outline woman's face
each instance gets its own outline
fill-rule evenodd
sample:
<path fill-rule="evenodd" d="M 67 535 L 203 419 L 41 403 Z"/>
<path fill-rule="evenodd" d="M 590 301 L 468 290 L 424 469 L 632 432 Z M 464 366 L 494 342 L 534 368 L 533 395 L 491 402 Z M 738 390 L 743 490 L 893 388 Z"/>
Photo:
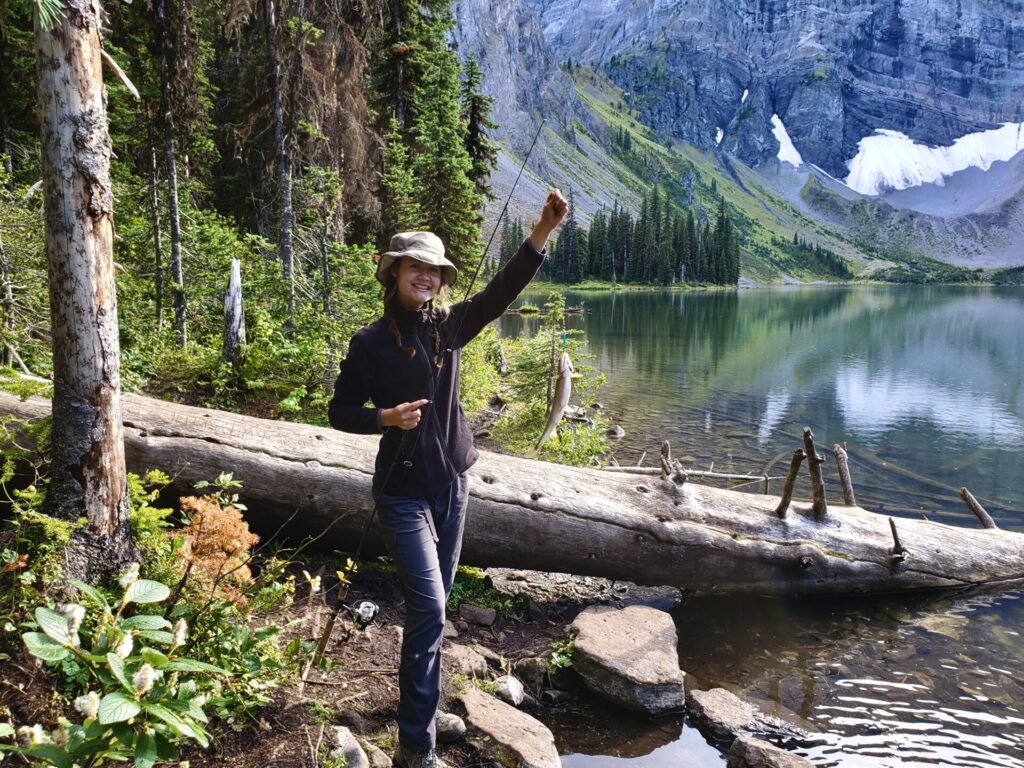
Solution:
<path fill-rule="evenodd" d="M 409 257 L 403 257 L 392 269 L 392 274 L 395 278 L 398 298 L 404 308 L 410 310 L 418 309 L 435 297 L 441 286 L 441 268 Z"/>

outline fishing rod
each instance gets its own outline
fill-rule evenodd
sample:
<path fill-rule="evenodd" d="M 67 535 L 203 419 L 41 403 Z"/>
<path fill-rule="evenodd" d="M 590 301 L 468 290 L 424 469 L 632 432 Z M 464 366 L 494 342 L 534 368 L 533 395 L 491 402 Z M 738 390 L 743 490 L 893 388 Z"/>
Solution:
<path fill-rule="evenodd" d="M 348 610 L 357 626 L 363 630 L 371 623 L 379 612 L 379 606 L 371 601 L 361 601 L 354 609 L 344 604 L 351 584 L 351 578 L 358 570 L 358 564 L 368 537 L 369 531 L 375 519 L 380 495 L 386 487 L 398 459 L 402 455 L 408 431 L 403 431 L 402 438 L 375 497 L 371 514 L 362 532 L 354 557 L 347 559 L 345 568 L 337 572 L 339 579 L 339 588 L 335 606 L 319 639 L 313 656 L 302 677 L 304 683 L 312 668 L 317 665 L 324 654 L 338 616 L 342 610 Z M 481 255 L 462 302 L 467 301 L 517 186 L 535 147 L 546 121 L 543 117 L 539 126 Z M 433 400 L 433 395 L 447 356 L 443 355 L 431 379 L 430 399 Z M 463 312 L 454 333 L 448 338 L 457 338 L 467 314 Z M 418 431 L 414 448 L 414 452 L 419 448 L 422 431 Z M 432 411 L 432 418 L 438 418 Z"/>

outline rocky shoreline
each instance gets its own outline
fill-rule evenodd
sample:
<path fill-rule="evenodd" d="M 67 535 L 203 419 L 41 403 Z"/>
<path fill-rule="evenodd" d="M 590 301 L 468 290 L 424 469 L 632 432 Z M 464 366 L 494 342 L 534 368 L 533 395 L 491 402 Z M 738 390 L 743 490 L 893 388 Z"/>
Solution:
<path fill-rule="evenodd" d="M 749 766 L 787 768 L 812 765 L 808 760 L 777 746 L 797 744 L 811 735 L 796 725 L 764 714 L 724 689 L 688 690 L 685 672 L 679 668 L 675 626 L 668 611 L 679 602 L 679 592 L 669 588 L 644 588 L 600 579 L 502 569 L 487 571 L 487 588 L 517 607 L 518 616 L 486 605 L 464 602 L 446 624 L 442 707 L 463 717 L 467 733 L 445 734 L 455 743 L 439 743 L 439 755 L 449 766 L 498 765 L 508 768 L 557 768 L 561 763 L 554 735 L 543 722 L 568 709 L 585 707 L 594 695 L 610 704 L 611 710 L 651 717 L 681 714 L 721 751 L 730 768 Z M 281 705 L 268 709 L 258 723 L 226 736 L 213 751 L 189 755 L 191 768 L 216 765 L 307 766 L 362 768 L 389 768 L 398 730 L 393 720 L 398 697 L 397 668 L 402 635 L 401 597 L 395 575 L 382 571 L 361 574 L 352 592 L 353 600 L 372 599 L 383 607 L 377 621 L 363 632 L 346 623 L 336 629 L 326 669 L 314 671 L 305 685 L 283 692 Z M 302 636 L 315 637 L 327 613 L 327 602 L 312 594 L 304 608 Z"/>

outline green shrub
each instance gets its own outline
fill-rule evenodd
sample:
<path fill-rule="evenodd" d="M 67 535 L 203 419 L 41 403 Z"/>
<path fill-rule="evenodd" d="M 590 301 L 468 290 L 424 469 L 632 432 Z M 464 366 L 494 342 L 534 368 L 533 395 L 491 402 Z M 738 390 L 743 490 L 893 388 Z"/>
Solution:
<path fill-rule="evenodd" d="M 560 293 L 552 293 L 545 305 L 546 313 L 541 329 L 531 338 L 521 338 L 505 341 L 505 353 L 509 363 L 509 374 L 506 385 L 509 405 L 506 415 L 498 421 L 492 432 L 493 438 L 508 449 L 518 453 L 531 453 L 545 427 L 547 410 L 547 394 L 550 378 L 552 393 L 555 386 L 556 368 L 563 347 L 569 353 L 578 375 L 572 379 L 572 401 L 586 404 L 592 402 L 605 377 L 585 362 L 592 358 L 583 352 L 585 341 L 580 330 L 563 331 L 564 300 Z M 589 417 L 589 422 L 564 422 L 541 448 L 540 455 L 549 460 L 579 466 L 591 464 L 607 451 L 605 426 L 597 415 Z"/>

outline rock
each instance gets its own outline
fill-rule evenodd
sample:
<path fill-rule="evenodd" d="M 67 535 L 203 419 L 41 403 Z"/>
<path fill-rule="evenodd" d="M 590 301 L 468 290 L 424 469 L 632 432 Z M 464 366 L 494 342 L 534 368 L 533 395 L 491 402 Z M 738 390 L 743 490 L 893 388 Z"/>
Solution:
<path fill-rule="evenodd" d="M 447 661 L 453 671 L 466 677 L 483 679 L 487 677 L 488 671 L 488 665 L 483 656 L 467 646 L 452 644 L 443 654 L 443 658 Z"/>
<path fill-rule="evenodd" d="M 722 742 L 730 742 L 743 732 L 752 729 L 755 724 L 755 707 L 726 690 L 721 688 L 716 688 L 709 691 L 691 691 L 687 697 L 687 713 L 700 731 L 707 738 Z"/>
<path fill-rule="evenodd" d="M 754 734 L 779 739 L 807 739 L 810 735 L 807 726 L 794 724 L 778 717 L 764 714 L 753 705 L 722 688 L 717 688 L 709 691 L 691 690 L 687 697 L 687 713 L 701 733 L 708 739 L 728 743 L 742 734 Z"/>
<path fill-rule="evenodd" d="M 765 741 L 748 736 L 741 735 L 735 739 L 729 751 L 728 756 L 727 768 L 811 768 L 813 764 L 809 760 L 777 747 Z"/>
<path fill-rule="evenodd" d="M 564 703 L 572 699 L 572 694 L 567 691 L 554 689 L 547 689 L 542 692 L 541 697 L 542 702 L 555 705 Z"/>
<path fill-rule="evenodd" d="M 515 665 L 514 670 L 519 679 L 527 686 L 535 691 L 541 691 L 548 671 L 548 659 L 540 657 L 529 657 L 520 660 Z"/>
<path fill-rule="evenodd" d="M 577 617 L 571 628 L 577 635 L 574 646 L 573 667 L 588 687 L 596 693 L 628 709 L 654 714 L 682 709 L 685 701 L 684 674 L 678 664 L 676 631 L 671 616 L 664 612 L 638 605 L 618 610 L 603 607 L 587 609 Z"/>
<path fill-rule="evenodd" d="M 503 675 L 496 680 L 497 688 L 497 696 L 504 701 L 516 707 L 520 706 L 523 702 L 525 695 L 525 690 L 523 684 L 515 677 L 508 675 Z"/>
<path fill-rule="evenodd" d="M 494 625 L 497 615 L 495 609 L 469 604 L 463 604 L 460 608 L 460 616 L 463 620 L 476 625 L 488 627 Z"/>
<path fill-rule="evenodd" d="M 541 605 L 531 598 L 527 603 L 527 615 L 530 621 L 547 621 L 549 617 L 547 612 Z"/>
<path fill-rule="evenodd" d="M 481 750 L 493 756 L 496 761 L 506 768 L 560 768 L 561 763 L 551 731 L 536 719 L 471 686 L 467 686 L 459 698 L 466 710 L 466 721 L 469 728 L 471 741 Z"/>
<path fill-rule="evenodd" d="M 501 669 L 504 664 L 504 660 L 502 656 L 489 648 L 480 644 L 475 644 L 470 647 L 478 653 L 487 661 L 488 665 L 495 669 Z"/>
<path fill-rule="evenodd" d="M 462 718 L 452 713 L 444 712 L 438 712 L 435 718 L 436 740 L 440 743 L 452 743 L 462 739 L 466 732 L 466 725 Z"/>
<path fill-rule="evenodd" d="M 362 741 L 361 743 L 368 757 L 370 768 L 392 768 L 392 760 L 384 751 L 378 748 L 369 741 Z"/>
<path fill-rule="evenodd" d="M 458 631 L 454 624 L 450 621 L 446 619 L 442 636 L 446 639 L 457 639 L 459 635 Z"/>
<path fill-rule="evenodd" d="M 342 726 L 335 726 L 325 730 L 325 737 L 330 757 L 336 759 L 343 758 L 346 768 L 370 768 L 370 763 L 367 756 L 349 728 Z"/>
<path fill-rule="evenodd" d="M 466 621 L 458 620 L 454 622 L 454 624 L 458 632 L 469 632 L 469 625 Z"/>
<path fill-rule="evenodd" d="M 625 430 L 621 426 L 617 425 L 613 425 L 606 429 L 605 435 L 609 437 L 615 439 L 622 439 L 625 435 Z"/>

